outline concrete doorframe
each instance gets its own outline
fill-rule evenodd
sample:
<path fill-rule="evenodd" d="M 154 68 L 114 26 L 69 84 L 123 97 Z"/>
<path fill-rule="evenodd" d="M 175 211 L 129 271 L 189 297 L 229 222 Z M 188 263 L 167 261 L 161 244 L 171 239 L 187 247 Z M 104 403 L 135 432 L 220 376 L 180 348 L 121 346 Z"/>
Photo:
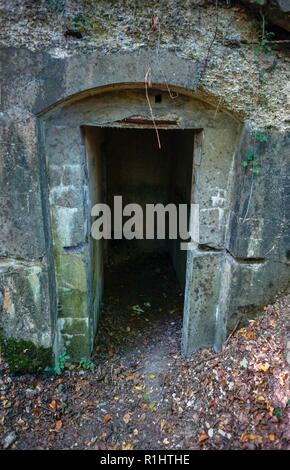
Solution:
<path fill-rule="evenodd" d="M 51 266 L 55 276 L 51 284 L 52 300 L 57 313 L 55 317 L 55 337 L 54 348 L 57 356 L 65 348 L 75 360 L 91 354 L 99 316 L 99 306 L 95 306 L 90 266 L 91 249 L 89 239 L 90 187 L 87 166 L 85 144 L 80 131 L 82 126 L 107 127 L 146 127 L 151 118 L 143 90 L 130 88 L 126 90 L 113 91 L 80 100 L 42 116 L 40 125 L 43 141 L 44 165 L 43 174 L 47 176 L 47 196 L 45 200 L 45 209 L 49 217 L 49 241 Z M 237 122 L 229 115 L 220 111 L 215 116 L 210 107 L 199 100 L 180 94 L 174 102 L 166 92 L 161 91 L 163 95 L 162 105 L 153 107 L 159 127 L 169 129 L 191 129 L 195 132 L 194 147 L 192 193 L 193 202 L 201 205 L 201 243 L 195 250 L 188 253 L 182 347 L 184 354 L 188 355 L 200 347 L 209 346 L 219 349 L 225 336 L 225 330 L 230 272 L 224 247 L 231 199 L 232 182 L 229 176 L 232 170 L 234 152 L 239 132 Z M 150 90 L 150 94 L 160 93 L 160 86 Z M 221 131 L 224 138 L 220 139 Z"/>

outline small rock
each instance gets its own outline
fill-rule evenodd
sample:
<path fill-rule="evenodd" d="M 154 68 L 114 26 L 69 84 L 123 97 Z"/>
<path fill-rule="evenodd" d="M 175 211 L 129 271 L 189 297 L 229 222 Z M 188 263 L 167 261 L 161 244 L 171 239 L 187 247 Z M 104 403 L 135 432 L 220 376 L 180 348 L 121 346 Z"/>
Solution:
<path fill-rule="evenodd" d="M 57 387 L 57 391 L 60 393 L 62 393 L 63 392 L 65 387 L 64 388 L 64 384 L 60 383 Z"/>
<path fill-rule="evenodd" d="M 4 440 L 3 447 L 4 449 L 8 449 L 16 440 L 17 439 L 17 435 L 16 432 L 13 431 L 7 435 Z"/>
<path fill-rule="evenodd" d="M 26 398 L 30 398 L 36 395 L 37 392 L 34 390 L 29 388 L 25 390 L 25 394 Z"/>
<path fill-rule="evenodd" d="M 241 43 L 241 35 L 238 33 L 233 33 L 235 34 L 230 34 L 225 38 L 224 43 L 226 46 L 239 47 L 240 47 Z"/>
<path fill-rule="evenodd" d="M 208 431 L 208 434 L 209 438 L 212 438 L 214 434 L 214 431 L 211 427 Z"/>

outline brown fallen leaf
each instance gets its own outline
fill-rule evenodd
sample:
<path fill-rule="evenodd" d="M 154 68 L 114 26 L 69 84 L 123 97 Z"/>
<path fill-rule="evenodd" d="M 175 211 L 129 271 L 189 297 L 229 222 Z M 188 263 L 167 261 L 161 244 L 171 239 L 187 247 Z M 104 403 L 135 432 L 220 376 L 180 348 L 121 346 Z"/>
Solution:
<path fill-rule="evenodd" d="M 127 425 L 131 419 L 131 417 L 132 413 L 128 412 L 123 416 L 123 420 Z"/>
<path fill-rule="evenodd" d="M 56 400 L 52 400 L 49 406 L 52 410 L 57 411 L 58 405 L 57 406 L 57 402 Z"/>
<path fill-rule="evenodd" d="M 63 426 L 63 422 L 61 420 L 57 420 L 55 424 L 55 429 L 56 431 L 60 431 L 61 430 Z"/>
<path fill-rule="evenodd" d="M 106 414 L 103 419 L 104 423 L 108 423 L 112 418 L 112 415 L 110 414 Z"/>
<path fill-rule="evenodd" d="M 199 436 L 198 441 L 200 443 L 201 443 L 207 440 L 209 437 L 207 433 L 203 433 Z"/>
<path fill-rule="evenodd" d="M 243 433 L 240 439 L 241 439 L 242 442 L 246 442 L 250 441 L 258 443 L 262 443 L 263 441 L 262 436 L 252 433 L 246 434 L 248 433 Z"/>

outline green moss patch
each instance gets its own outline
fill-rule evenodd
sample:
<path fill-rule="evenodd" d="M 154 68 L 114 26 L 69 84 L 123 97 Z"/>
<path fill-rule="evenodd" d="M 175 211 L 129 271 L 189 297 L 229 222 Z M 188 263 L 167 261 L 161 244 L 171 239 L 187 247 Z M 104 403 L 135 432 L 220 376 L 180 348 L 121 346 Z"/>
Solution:
<path fill-rule="evenodd" d="M 8 363 L 10 368 L 13 373 L 30 373 L 42 371 L 47 367 L 52 366 L 52 348 L 45 348 L 41 346 L 36 346 L 33 342 L 24 340 L 17 340 L 12 338 L 6 339 L 4 338 L 3 333 L 0 333 L 0 346 L 4 356 Z"/>

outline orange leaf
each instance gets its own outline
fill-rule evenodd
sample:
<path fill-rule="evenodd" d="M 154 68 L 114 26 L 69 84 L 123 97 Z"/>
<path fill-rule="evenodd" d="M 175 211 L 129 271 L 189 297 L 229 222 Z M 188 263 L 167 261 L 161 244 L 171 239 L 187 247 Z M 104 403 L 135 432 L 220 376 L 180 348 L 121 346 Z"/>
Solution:
<path fill-rule="evenodd" d="M 200 443 L 201 443 L 207 440 L 208 439 L 208 435 L 207 433 L 203 433 L 199 436 L 198 441 Z"/>
<path fill-rule="evenodd" d="M 56 400 L 52 400 L 49 406 L 50 406 L 50 408 L 54 410 L 55 411 L 56 411 L 58 407 L 57 404 Z"/>
<path fill-rule="evenodd" d="M 104 423 L 108 423 L 112 418 L 112 415 L 110 414 L 106 414 L 103 419 Z"/>
<path fill-rule="evenodd" d="M 57 420 L 55 425 L 55 429 L 56 431 L 60 431 L 63 426 L 63 422 L 61 420 Z"/>
<path fill-rule="evenodd" d="M 257 443 L 262 443 L 263 440 L 261 436 L 253 433 L 248 433 L 250 434 L 243 433 L 240 439 L 241 439 L 242 443 L 243 442 L 253 441 Z"/>

